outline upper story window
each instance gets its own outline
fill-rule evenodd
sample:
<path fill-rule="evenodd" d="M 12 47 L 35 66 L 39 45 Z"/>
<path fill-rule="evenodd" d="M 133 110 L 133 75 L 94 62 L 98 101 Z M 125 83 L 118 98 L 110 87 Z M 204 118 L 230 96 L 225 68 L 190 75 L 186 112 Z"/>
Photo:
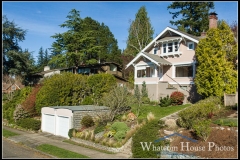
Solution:
<path fill-rule="evenodd" d="M 170 43 L 163 43 L 162 48 L 163 48 L 162 52 L 165 53 L 179 52 L 178 51 L 179 46 L 178 48 L 178 42 L 172 42 Z"/>
<path fill-rule="evenodd" d="M 158 48 L 156 48 L 158 47 L 154 48 L 154 54 L 157 54 Z"/>
<path fill-rule="evenodd" d="M 194 43 L 192 42 L 188 42 L 187 44 L 188 50 L 194 50 Z"/>
<path fill-rule="evenodd" d="M 16 90 L 16 86 L 14 84 L 12 87 L 11 85 L 11 90 Z"/>

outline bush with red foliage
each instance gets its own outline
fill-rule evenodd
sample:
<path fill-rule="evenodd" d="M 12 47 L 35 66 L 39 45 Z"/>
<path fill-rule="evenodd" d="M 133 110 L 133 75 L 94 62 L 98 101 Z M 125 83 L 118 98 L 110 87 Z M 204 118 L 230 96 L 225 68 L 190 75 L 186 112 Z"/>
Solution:
<path fill-rule="evenodd" d="M 35 116 L 36 112 L 35 111 L 35 106 L 36 96 L 41 87 L 41 85 L 37 84 L 39 85 L 35 85 L 30 94 L 22 104 L 24 110 L 28 112 L 29 113 L 31 114 L 29 115 Z"/>
<path fill-rule="evenodd" d="M 172 105 L 182 105 L 183 103 L 184 98 L 184 94 L 182 92 L 176 91 L 174 93 L 173 91 L 171 95 L 170 96 L 170 100 L 171 98 Z"/>

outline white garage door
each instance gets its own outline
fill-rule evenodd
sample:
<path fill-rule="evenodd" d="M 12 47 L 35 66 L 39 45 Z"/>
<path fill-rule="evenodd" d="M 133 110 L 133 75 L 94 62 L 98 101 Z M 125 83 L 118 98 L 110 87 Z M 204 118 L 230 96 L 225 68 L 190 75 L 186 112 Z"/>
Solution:
<path fill-rule="evenodd" d="M 43 126 L 42 130 L 46 132 L 50 132 L 49 133 L 55 134 L 55 116 L 53 115 L 47 114 L 43 114 Z"/>
<path fill-rule="evenodd" d="M 57 119 L 57 135 L 63 136 L 64 137 L 69 138 L 68 136 L 68 132 L 70 128 L 69 125 L 69 117 L 58 116 Z"/>

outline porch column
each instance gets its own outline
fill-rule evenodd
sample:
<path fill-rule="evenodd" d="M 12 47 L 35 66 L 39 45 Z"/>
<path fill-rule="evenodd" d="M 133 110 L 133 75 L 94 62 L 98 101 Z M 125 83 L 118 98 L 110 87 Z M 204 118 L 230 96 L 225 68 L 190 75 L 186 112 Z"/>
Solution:
<path fill-rule="evenodd" d="M 155 74 L 154 72 L 154 77 L 157 77 L 157 67 L 158 67 L 155 63 L 154 66 L 154 70 Z"/>
<path fill-rule="evenodd" d="M 137 68 L 138 67 L 134 66 L 134 78 L 137 78 Z"/>

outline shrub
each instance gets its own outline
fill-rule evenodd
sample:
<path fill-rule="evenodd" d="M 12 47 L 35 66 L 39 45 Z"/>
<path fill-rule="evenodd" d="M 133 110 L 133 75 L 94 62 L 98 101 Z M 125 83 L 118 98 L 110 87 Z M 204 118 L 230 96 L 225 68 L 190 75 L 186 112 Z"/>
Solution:
<path fill-rule="evenodd" d="M 86 96 L 88 97 L 85 97 L 81 103 L 83 105 L 93 105 L 94 103 L 94 102 L 91 96 Z"/>
<path fill-rule="evenodd" d="M 151 103 L 150 102 L 150 99 L 147 97 L 142 97 L 142 103 L 147 104 Z"/>
<path fill-rule="evenodd" d="M 75 132 L 78 132 L 73 128 L 71 129 L 69 129 L 68 134 L 69 138 L 72 138 L 73 136 L 73 132 L 77 133 Z"/>
<path fill-rule="evenodd" d="M 115 122 L 111 125 L 111 129 L 109 130 L 115 130 L 116 132 L 121 131 L 128 131 L 129 129 L 129 128 L 126 123 L 122 122 Z"/>
<path fill-rule="evenodd" d="M 101 132 L 105 130 L 105 126 L 101 124 L 100 124 L 96 126 L 94 130 L 94 134 L 100 133 Z"/>
<path fill-rule="evenodd" d="M 205 141 L 206 141 L 210 134 L 211 130 L 210 123 L 211 125 L 211 120 L 197 120 L 199 121 L 195 121 L 193 127 L 193 128 L 197 135 L 199 137 Z"/>
<path fill-rule="evenodd" d="M 184 94 L 182 92 L 177 91 L 173 92 L 170 96 L 170 100 L 171 98 L 172 105 L 182 105 L 183 103 L 184 98 Z"/>
<path fill-rule="evenodd" d="M 27 129 L 31 129 L 35 131 L 39 130 L 41 127 L 41 122 L 42 121 L 31 118 L 24 118 L 26 119 L 21 119 L 17 121 L 16 122 L 17 125 L 23 128 Z"/>
<path fill-rule="evenodd" d="M 189 129 L 191 129 L 193 126 L 194 121 L 199 120 L 209 119 L 209 115 L 214 115 L 218 113 L 221 109 L 221 101 L 216 97 L 210 97 L 208 98 L 200 101 L 194 104 L 182 111 L 180 111 L 178 115 L 179 117 L 177 121 L 177 124 L 182 127 Z"/>
<path fill-rule="evenodd" d="M 165 107 L 170 106 L 172 102 L 170 98 L 169 99 L 169 95 L 167 95 L 167 96 L 163 98 L 161 96 L 160 99 L 160 105 L 161 107 Z"/>
<path fill-rule="evenodd" d="M 114 138 L 118 141 L 120 141 L 124 139 L 126 135 L 126 131 L 118 131 L 114 136 Z"/>
<path fill-rule="evenodd" d="M 94 125 L 94 123 L 93 118 L 89 115 L 87 115 L 83 117 L 81 121 L 81 124 L 85 127 L 90 127 Z"/>
<path fill-rule="evenodd" d="M 158 135 L 159 132 L 158 132 L 161 127 L 159 124 L 164 122 L 158 122 L 160 121 L 156 119 L 147 123 L 143 126 L 133 135 L 132 140 L 132 153 L 133 158 L 157 158 L 157 156 L 156 151 L 152 150 L 151 146 L 150 148 L 149 146 L 149 151 L 146 146 L 144 150 L 141 145 L 145 146 L 145 142 L 149 144 L 148 145 L 150 145 L 150 143 L 155 143 L 154 144 L 154 146 L 158 146 L 159 147 L 164 145 L 165 143 L 165 141 L 156 142 L 156 143 L 153 142 L 159 138 Z"/>

